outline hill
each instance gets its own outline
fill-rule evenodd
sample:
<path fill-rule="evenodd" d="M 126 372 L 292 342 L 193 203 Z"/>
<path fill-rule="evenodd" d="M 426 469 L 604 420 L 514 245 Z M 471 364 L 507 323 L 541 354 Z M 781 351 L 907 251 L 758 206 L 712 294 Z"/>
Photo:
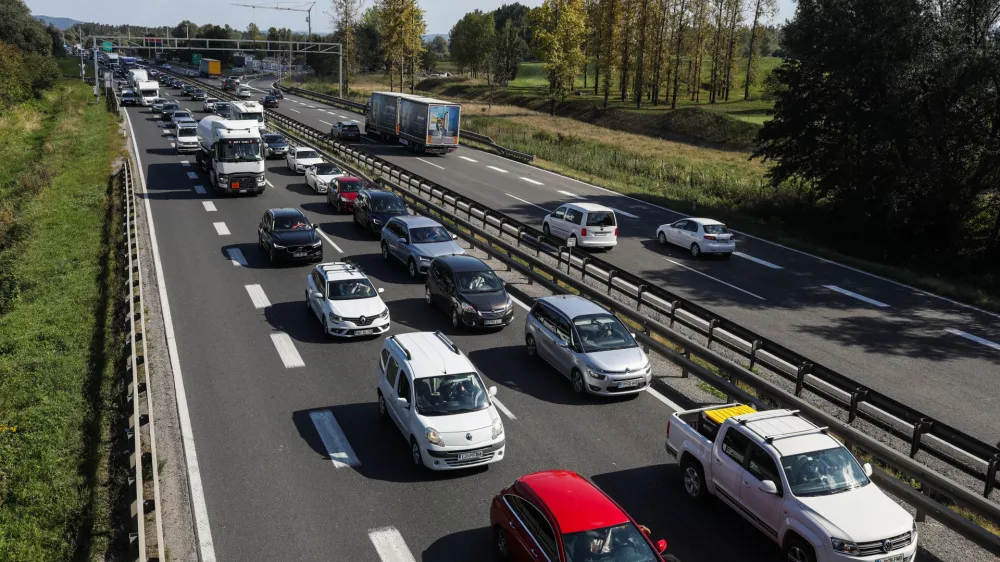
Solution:
<path fill-rule="evenodd" d="M 63 30 L 70 28 L 75 25 L 85 23 L 74 19 L 62 17 L 54 17 L 39 15 L 34 17 L 44 23 L 45 25 L 52 24 L 58 29 Z"/>

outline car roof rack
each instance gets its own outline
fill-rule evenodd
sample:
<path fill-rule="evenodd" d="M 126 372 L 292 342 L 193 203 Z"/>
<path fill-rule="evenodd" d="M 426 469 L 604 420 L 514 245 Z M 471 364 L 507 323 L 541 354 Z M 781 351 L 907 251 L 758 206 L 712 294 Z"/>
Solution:
<path fill-rule="evenodd" d="M 751 419 L 741 418 L 738 423 L 745 426 L 748 422 L 755 422 L 778 417 L 793 416 L 800 417 L 800 410 L 794 410 L 784 411 L 776 410 L 766 411 L 753 414 L 743 414 L 746 415 L 751 415 L 755 416 Z"/>
<path fill-rule="evenodd" d="M 412 359 L 410 351 L 394 336 L 390 336 L 391 337 L 387 338 L 393 340 L 396 344 L 404 353 L 408 361 Z"/>
<path fill-rule="evenodd" d="M 456 354 L 461 354 L 461 351 L 456 344 L 440 331 L 436 331 L 435 335 L 443 342 Z"/>
<path fill-rule="evenodd" d="M 816 427 L 798 431 L 781 434 L 764 436 L 764 441 L 769 444 L 773 443 L 777 439 L 782 439 L 817 433 L 828 434 L 828 429 L 827 425 L 822 427 Z"/>

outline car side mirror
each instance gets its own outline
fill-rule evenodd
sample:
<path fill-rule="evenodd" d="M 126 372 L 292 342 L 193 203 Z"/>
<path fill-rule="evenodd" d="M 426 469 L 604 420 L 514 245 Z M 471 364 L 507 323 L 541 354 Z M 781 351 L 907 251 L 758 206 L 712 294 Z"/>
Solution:
<path fill-rule="evenodd" d="M 409 242 L 407 238 L 400 238 L 399 241 L 399 243 L 403 245 L 407 245 Z"/>
<path fill-rule="evenodd" d="M 457 235 L 453 234 L 451 236 L 452 241 L 457 240 Z"/>
<path fill-rule="evenodd" d="M 778 491 L 775 482 L 770 480 L 765 480 L 760 483 L 759 490 L 767 494 L 772 495 L 777 495 Z"/>
<path fill-rule="evenodd" d="M 320 299 L 323 297 L 322 293 L 318 291 L 314 291 L 312 294 L 313 297 L 319 299 Z"/>
<path fill-rule="evenodd" d="M 408 409 L 409 407 L 409 402 L 406 398 L 402 397 L 397 397 L 396 401 L 398 405 L 404 408 Z"/>
<path fill-rule="evenodd" d="M 656 544 L 657 552 L 661 554 L 665 552 L 668 546 L 667 541 L 662 539 L 656 542 Z"/>
<path fill-rule="evenodd" d="M 488 388 L 488 394 L 491 398 L 496 396 L 497 394 L 497 388 L 496 386 L 492 386 Z"/>
<path fill-rule="evenodd" d="M 378 287 L 378 293 L 380 294 L 384 293 L 385 289 L 380 287 L 379 289 Z"/>
<path fill-rule="evenodd" d="M 571 344 L 567 341 L 563 340 L 559 340 L 558 342 L 558 346 L 564 348 L 569 348 Z"/>
<path fill-rule="evenodd" d="M 313 223 L 312 226 L 313 229 L 319 230 L 320 226 L 316 223 Z"/>
<path fill-rule="evenodd" d="M 871 464 L 866 462 L 863 466 L 863 470 L 867 476 L 871 477 L 873 472 L 873 468 Z"/>

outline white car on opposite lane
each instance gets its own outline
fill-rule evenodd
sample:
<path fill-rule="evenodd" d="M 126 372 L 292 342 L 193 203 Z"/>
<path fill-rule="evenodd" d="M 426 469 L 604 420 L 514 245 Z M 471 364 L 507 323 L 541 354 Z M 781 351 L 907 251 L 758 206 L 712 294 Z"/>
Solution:
<path fill-rule="evenodd" d="M 324 194 L 328 192 L 330 184 L 335 178 L 345 175 L 343 170 L 334 164 L 324 162 L 308 167 L 305 172 L 305 176 L 306 184 L 319 194 Z"/>
<path fill-rule="evenodd" d="M 672 244 L 686 249 L 695 257 L 705 254 L 719 254 L 728 259 L 736 249 L 735 236 L 723 223 L 712 219 L 704 218 L 685 218 L 670 224 L 665 224 L 658 227 L 656 233 L 657 240 L 661 245 Z"/>
<path fill-rule="evenodd" d="M 385 290 L 375 288 L 367 277 L 356 265 L 346 262 L 329 262 L 316 265 L 308 276 L 305 291 L 307 307 L 315 313 L 327 334 L 338 337 L 374 336 L 386 333 L 390 327 L 390 316 L 388 308 L 379 296 Z"/>
<path fill-rule="evenodd" d="M 304 173 L 309 167 L 324 163 L 323 158 L 319 156 L 315 149 L 304 146 L 289 148 L 286 158 L 287 167 L 297 173 Z"/>

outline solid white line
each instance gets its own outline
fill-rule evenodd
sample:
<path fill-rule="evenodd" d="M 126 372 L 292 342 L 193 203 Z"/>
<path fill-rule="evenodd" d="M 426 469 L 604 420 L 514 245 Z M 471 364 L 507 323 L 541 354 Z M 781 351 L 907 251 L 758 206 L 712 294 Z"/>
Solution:
<path fill-rule="evenodd" d="M 328 125 L 332 125 L 333 124 L 324 120 L 317 120 L 320 122 Z"/>
<path fill-rule="evenodd" d="M 339 117 L 346 120 L 350 120 L 351 118 L 347 116 L 341 115 Z M 332 115 L 332 112 L 331 113 Z"/>
<path fill-rule="evenodd" d="M 328 236 L 321 229 L 317 229 L 318 233 L 330 244 L 340 253 L 344 253 L 342 249 Z"/>
<path fill-rule="evenodd" d="M 270 307 L 271 305 L 260 284 L 253 284 L 251 285 L 246 285 L 245 287 L 256 309 L 262 309 Z"/>
<path fill-rule="evenodd" d="M 515 415 L 498 399 L 495 396 L 492 400 L 493 404 L 501 411 L 508 416 L 512 421 L 517 419 Z"/>
<path fill-rule="evenodd" d="M 210 201 L 203 201 L 203 205 L 205 209 L 205 211 L 210 212 L 216 212 L 217 210 L 216 206 L 215 206 L 214 202 Z"/>
<path fill-rule="evenodd" d="M 196 172 L 189 171 L 188 173 L 187 171 L 187 175 L 189 179 L 197 179 L 198 177 Z"/>
<path fill-rule="evenodd" d="M 294 344 L 289 336 L 283 332 L 273 332 L 271 336 L 272 341 L 285 367 L 289 369 L 291 368 L 304 367 L 304 363 Z"/>
<path fill-rule="evenodd" d="M 329 410 L 310 411 L 309 415 L 326 450 L 328 457 L 337 469 L 349 466 L 358 467 L 360 463 L 334 416 Z"/>
<path fill-rule="evenodd" d="M 273 184 L 270 183 L 268 179 L 267 181 L 265 178 L 265 184 L 268 186 L 273 188 L 274 187 Z"/>
<path fill-rule="evenodd" d="M 470 162 L 477 163 L 478 161 L 474 159 L 464 156 L 460 156 L 460 158 Z"/>
<path fill-rule="evenodd" d="M 297 113 L 301 113 L 301 112 L 292 108 L 289 108 L 290 111 Z"/>
<path fill-rule="evenodd" d="M 526 177 L 521 177 L 519 178 L 527 182 L 537 185 L 544 185 L 543 183 Z"/>
<path fill-rule="evenodd" d="M 759 264 L 772 269 L 779 270 L 783 269 L 783 267 L 761 259 L 746 254 L 741 252 L 733 252 L 733 254 L 737 256 Z"/>
<path fill-rule="evenodd" d="M 981 344 L 996 350 L 1000 351 L 1000 345 L 989 340 L 952 328 L 948 328 L 944 331 L 961 337 L 962 337 Z"/>
<path fill-rule="evenodd" d="M 665 396 L 651 387 L 646 387 L 646 391 L 669 408 L 675 412 L 684 410 L 683 408 L 674 402 L 669 399 Z"/>
<path fill-rule="evenodd" d="M 549 210 L 525 200 L 508 193 L 505 193 L 505 195 L 522 202 L 540 209 L 546 212 L 547 213 L 549 213 Z"/>
<path fill-rule="evenodd" d="M 526 311 L 530 311 L 530 307 L 518 299 L 508 294 L 508 295 L 512 301 Z"/>
<path fill-rule="evenodd" d="M 566 191 L 562 190 L 558 190 L 558 193 L 577 199 L 585 199 L 585 197 Z"/>
<path fill-rule="evenodd" d="M 196 185 L 194 186 L 193 187 L 194 191 L 199 194 L 206 194 L 206 191 L 203 185 Z"/>
<path fill-rule="evenodd" d="M 385 528 L 369 530 L 369 537 L 375 548 L 382 562 L 416 562 L 399 531 L 393 527 L 385 527 Z"/>
<path fill-rule="evenodd" d="M 217 222 L 213 224 L 219 236 L 230 235 L 230 231 L 224 222 Z"/>
<path fill-rule="evenodd" d="M 489 168 L 502 173 L 509 173 L 505 170 L 497 167 L 491 166 L 486 166 Z"/>
<path fill-rule="evenodd" d="M 158 293 L 164 325 L 164 329 L 173 379 L 180 430 L 187 471 L 187 478 L 199 551 L 200 562 L 216 562 L 216 557 L 196 448 L 176 341 L 162 263 L 159 252 L 153 216 L 149 197 L 144 197 L 144 204 L 157 283 Z M 146 193 L 146 182 L 139 149 L 131 122 L 127 112 L 125 112 L 137 164 L 142 192 Z"/>
<path fill-rule="evenodd" d="M 241 250 L 237 248 L 228 248 L 227 252 L 234 266 L 247 266 L 248 264 Z"/>
<path fill-rule="evenodd" d="M 617 214 L 619 215 L 623 215 L 630 218 L 634 219 L 638 219 L 641 217 L 624 211 L 613 207 L 608 207 L 610 208 Z"/>
<path fill-rule="evenodd" d="M 184 167 L 190 167 L 190 162 L 186 160 L 182 160 L 180 164 Z"/>
<path fill-rule="evenodd" d="M 709 275 L 687 266 L 668 258 L 663 258 L 664 260 L 708 278 L 730 287 L 746 294 L 762 300 L 766 300 L 765 298 L 748 291 Z"/>
<path fill-rule="evenodd" d="M 445 169 L 444 167 L 437 164 L 435 164 L 421 158 L 415 158 L 415 159 L 424 163 L 440 169 Z"/>
<path fill-rule="evenodd" d="M 859 294 L 839 287 L 834 285 L 824 285 L 824 287 L 839 293 L 852 297 L 877 307 L 889 307 L 889 305 L 864 296 Z"/>

